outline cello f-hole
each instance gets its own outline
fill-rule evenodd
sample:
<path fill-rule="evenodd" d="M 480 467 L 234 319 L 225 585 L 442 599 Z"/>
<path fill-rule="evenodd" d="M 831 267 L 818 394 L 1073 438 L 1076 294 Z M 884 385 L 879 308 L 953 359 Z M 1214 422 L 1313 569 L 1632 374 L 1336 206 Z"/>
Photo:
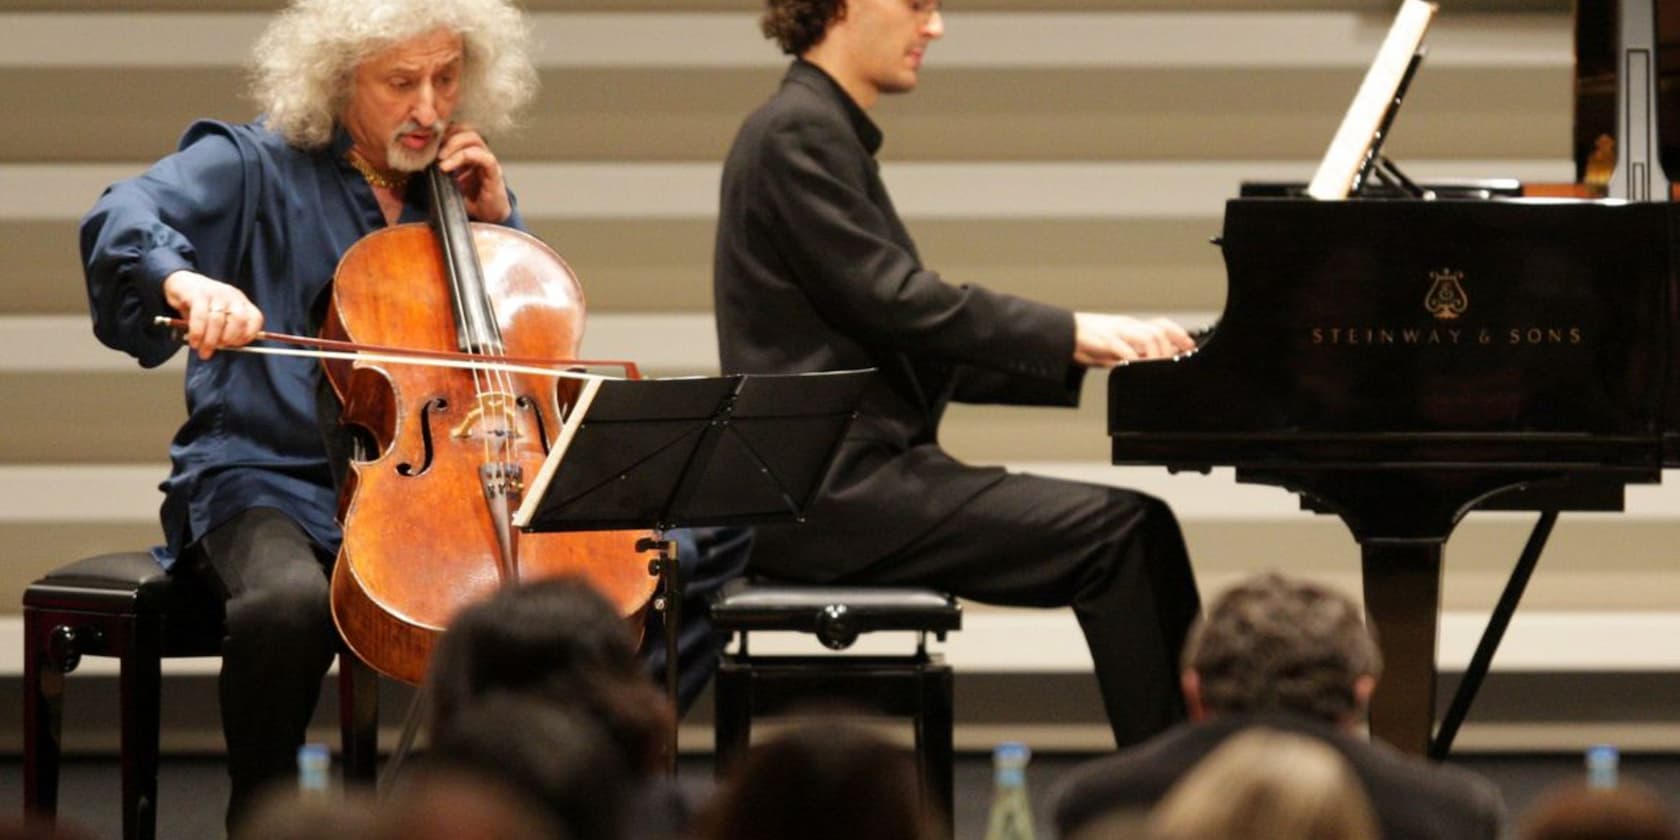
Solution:
<path fill-rule="evenodd" d="M 396 465 L 395 470 L 399 475 L 410 477 L 421 475 L 431 466 L 435 457 L 435 451 L 431 418 L 433 413 L 442 414 L 447 412 L 449 405 L 448 398 L 436 398 L 427 402 L 418 413 L 421 426 L 419 438 L 422 445 L 422 462 L 417 468 L 410 462 L 401 462 Z"/>
<path fill-rule="evenodd" d="M 538 431 L 542 443 L 541 450 L 546 455 L 550 450 L 549 441 L 553 439 L 536 401 L 527 395 L 521 395 L 516 399 L 515 404 L 518 408 L 529 413 Z"/>

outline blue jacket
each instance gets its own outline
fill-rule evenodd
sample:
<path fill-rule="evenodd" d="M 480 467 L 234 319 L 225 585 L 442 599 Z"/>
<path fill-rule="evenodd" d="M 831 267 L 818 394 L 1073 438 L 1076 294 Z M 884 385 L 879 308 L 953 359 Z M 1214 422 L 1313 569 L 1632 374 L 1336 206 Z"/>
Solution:
<path fill-rule="evenodd" d="M 313 335 L 317 329 L 335 267 L 346 248 L 386 224 L 371 189 L 344 157 L 352 140 L 341 129 L 327 148 L 311 151 L 295 148 L 259 122 L 238 125 L 206 120 L 191 125 L 176 152 L 133 179 L 110 186 L 82 222 L 81 245 L 95 334 L 104 344 L 131 354 L 146 368 L 162 364 L 182 348 L 168 331 L 151 326 L 156 315 L 178 315 L 165 304 L 161 284 L 170 273 L 186 268 L 239 287 L 264 314 L 266 331 Z M 190 356 L 185 382 L 188 416 L 170 444 L 171 474 L 161 485 L 165 498 L 160 512 L 168 550 L 159 559 L 167 564 L 198 537 L 239 512 L 258 506 L 277 508 L 297 521 L 324 552 L 337 552 L 337 493 L 316 406 L 321 373 L 318 361 L 222 351 L 207 361 Z M 400 222 L 424 222 L 429 208 L 423 179 L 413 179 Z M 522 228 L 517 210 L 506 224 Z"/>

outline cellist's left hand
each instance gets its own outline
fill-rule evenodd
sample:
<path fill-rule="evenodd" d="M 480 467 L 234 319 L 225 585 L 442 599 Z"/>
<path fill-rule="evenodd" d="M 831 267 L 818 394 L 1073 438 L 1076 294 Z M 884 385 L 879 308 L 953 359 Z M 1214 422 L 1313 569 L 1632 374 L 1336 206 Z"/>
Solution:
<path fill-rule="evenodd" d="M 469 217 L 477 221 L 501 223 L 511 215 L 512 209 L 500 164 L 481 135 L 473 128 L 464 124 L 452 124 L 446 131 L 437 159 L 439 168 L 454 177 L 464 197 Z"/>

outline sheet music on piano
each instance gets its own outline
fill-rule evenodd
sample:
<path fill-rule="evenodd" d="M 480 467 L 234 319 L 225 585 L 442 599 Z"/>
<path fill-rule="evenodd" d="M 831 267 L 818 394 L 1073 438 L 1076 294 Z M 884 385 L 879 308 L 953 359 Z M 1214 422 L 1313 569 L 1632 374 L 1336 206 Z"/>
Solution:
<path fill-rule="evenodd" d="M 1378 141 L 1385 117 L 1399 92 L 1411 64 L 1438 9 L 1438 4 L 1425 0 L 1405 0 L 1307 190 L 1308 196 L 1323 200 L 1346 199 L 1373 152 L 1373 144 Z"/>

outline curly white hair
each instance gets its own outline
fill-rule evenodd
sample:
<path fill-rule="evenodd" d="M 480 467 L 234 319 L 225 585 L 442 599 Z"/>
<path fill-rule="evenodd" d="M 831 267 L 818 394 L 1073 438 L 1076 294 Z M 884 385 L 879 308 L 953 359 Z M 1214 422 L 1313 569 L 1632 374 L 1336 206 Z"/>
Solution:
<path fill-rule="evenodd" d="M 538 78 L 531 59 L 530 28 L 523 13 L 508 0 L 296 0 L 272 22 L 258 41 L 253 56 L 252 94 L 266 114 L 267 125 L 296 146 L 312 150 L 330 143 L 336 122 L 349 98 L 354 71 L 362 61 L 399 42 L 444 28 L 463 37 L 465 57 L 457 120 L 470 122 L 486 135 L 511 127 L 516 113 L 534 97 Z"/>

